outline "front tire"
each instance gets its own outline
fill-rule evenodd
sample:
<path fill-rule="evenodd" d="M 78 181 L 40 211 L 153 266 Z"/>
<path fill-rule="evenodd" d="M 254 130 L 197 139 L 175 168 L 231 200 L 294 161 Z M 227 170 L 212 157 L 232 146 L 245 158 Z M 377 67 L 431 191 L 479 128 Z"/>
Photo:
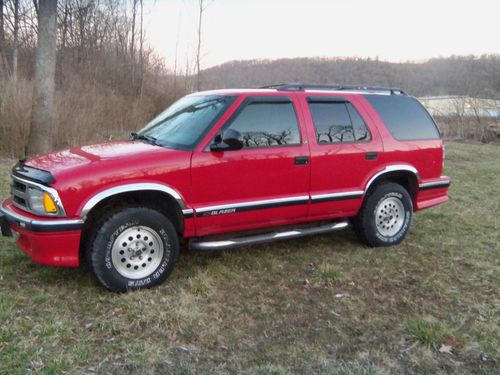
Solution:
<path fill-rule="evenodd" d="M 173 270 L 179 253 L 179 243 L 177 233 L 168 218 L 154 209 L 143 207 L 126 207 L 117 210 L 100 220 L 95 226 L 92 233 L 87 251 L 87 258 L 91 269 L 99 283 L 109 290 L 119 292 L 123 292 L 151 287 L 161 284 L 170 274 Z"/>
<path fill-rule="evenodd" d="M 357 217 L 353 219 L 354 228 L 359 238 L 371 247 L 392 246 L 400 243 L 408 233 L 411 224 L 412 218 L 413 207 L 411 198 L 406 189 L 398 184 L 389 182 L 380 184 L 366 199 Z"/>

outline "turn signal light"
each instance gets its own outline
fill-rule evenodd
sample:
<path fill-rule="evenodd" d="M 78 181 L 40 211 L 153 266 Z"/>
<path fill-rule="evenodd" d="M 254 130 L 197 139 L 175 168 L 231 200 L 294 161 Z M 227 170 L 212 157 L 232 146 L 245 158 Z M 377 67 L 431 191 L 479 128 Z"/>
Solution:
<path fill-rule="evenodd" d="M 45 192 L 43 196 L 43 202 L 44 208 L 47 213 L 57 213 L 57 207 L 51 195 Z"/>

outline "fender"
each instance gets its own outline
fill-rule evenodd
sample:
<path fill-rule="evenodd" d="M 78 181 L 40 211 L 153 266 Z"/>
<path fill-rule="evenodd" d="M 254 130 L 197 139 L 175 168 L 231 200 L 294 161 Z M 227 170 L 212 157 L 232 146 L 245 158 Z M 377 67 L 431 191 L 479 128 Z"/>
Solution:
<path fill-rule="evenodd" d="M 90 210 L 103 200 L 109 197 L 123 193 L 138 191 L 156 191 L 165 193 L 175 199 L 182 211 L 184 216 L 189 216 L 193 214 L 193 209 L 186 209 L 186 204 L 181 196 L 177 191 L 170 187 L 159 183 L 132 183 L 130 184 L 118 185 L 100 192 L 94 195 L 89 199 L 87 201 L 78 215 L 85 220 Z"/>
<path fill-rule="evenodd" d="M 387 173 L 402 171 L 406 172 L 410 172 L 414 174 L 417 180 L 417 184 L 419 180 L 420 182 L 420 176 L 418 170 L 414 167 L 408 164 L 396 164 L 392 165 L 388 165 L 382 170 L 374 174 L 369 180 L 365 187 L 364 191 L 365 195 L 368 191 L 372 183 L 379 177 Z"/>

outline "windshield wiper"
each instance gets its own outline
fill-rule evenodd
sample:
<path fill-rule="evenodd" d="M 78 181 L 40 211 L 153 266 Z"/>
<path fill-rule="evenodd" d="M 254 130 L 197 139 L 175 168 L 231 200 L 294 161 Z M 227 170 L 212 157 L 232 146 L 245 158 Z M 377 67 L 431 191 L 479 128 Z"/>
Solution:
<path fill-rule="evenodd" d="M 139 134 L 135 132 L 133 132 L 130 134 L 130 138 L 133 140 L 143 140 L 154 145 L 159 145 L 157 140 L 155 137 L 143 134 Z"/>

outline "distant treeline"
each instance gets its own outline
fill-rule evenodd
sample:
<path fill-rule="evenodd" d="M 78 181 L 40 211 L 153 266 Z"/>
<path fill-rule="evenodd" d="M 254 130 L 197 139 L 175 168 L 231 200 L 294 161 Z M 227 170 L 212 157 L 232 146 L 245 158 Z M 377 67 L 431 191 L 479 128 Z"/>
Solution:
<path fill-rule="evenodd" d="M 340 58 L 303 58 L 271 60 L 236 61 L 197 72 L 202 54 L 200 40 L 194 55 L 161 57 L 149 46 L 144 23 L 143 0 L 59 0 L 57 4 L 54 111 L 54 129 L 51 139 L 54 149 L 124 136 L 138 129 L 173 101 L 187 93 L 199 90 L 233 87 L 255 87 L 284 82 L 332 83 L 397 86 L 416 96 L 449 94 L 500 99 L 500 55 L 462 56 L 435 59 L 422 63 L 392 63 L 370 59 Z M 23 155 L 32 120 L 35 55 L 37 41 L 39 2 L 35 0 L 0 0 L 0 138 L 9 141 L 0 142 L 0 156 L 18 157 Z M 200 19 L 204 9 L 204 0 L 198 0 Z M 478 118 L 482 130 L 489 125 Z M 475 138 L 483 140 L 485 132 L 481 131 Z M 475 135 L 478 126 L 474 123 L 471 127 Z M 164 62 L 169 61 L 173 67 L 169 69 Z M 466 134 L 458 131 L 445 134 Z M 201 30 L 200 24 L 192 26 Z"/>
<path fill-rule="evenodd" d="M 500 55 L 484 55 L 479 57 L 471 56 L 454 56 L 446 58 L 435 58 L 423 63 L 415 63 L 411 62 L 395 63 L 371 59 L 349 58 L 301 58 L 270 60 L 233 61 L 205 70 L 202 78 L 203 88 L 252 87 L 285 82 L 330 83 L 397 86 L 416 96 L 441 95 L 467 95 L 478 97 L 500 99 Z"/>

